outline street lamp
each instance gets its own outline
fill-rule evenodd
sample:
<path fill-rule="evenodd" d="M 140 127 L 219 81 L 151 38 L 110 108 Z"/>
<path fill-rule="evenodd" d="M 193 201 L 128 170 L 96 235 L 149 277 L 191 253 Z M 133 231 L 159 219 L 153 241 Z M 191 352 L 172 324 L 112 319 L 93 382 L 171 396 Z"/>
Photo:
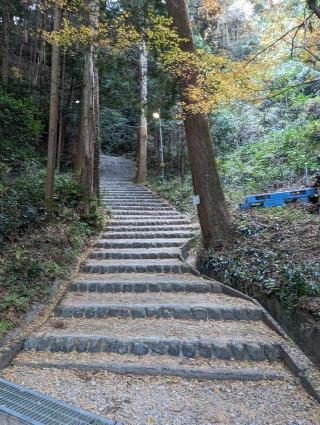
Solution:
<path fill-rule="evenodd" d="M 164 172 L 164 166 L 165 168 L 164 159 L 164 151 L 163 140 L 162 127 L 162 123 L 161 119 L 160 112 L 154 112 L 153 114 L 153 118 L 157 120 L 159 120 L 159 125 L 160 143 L 160 157 L 161 165 L 160 163 L 161 171 L 161 178 L 163 182 L 165 177 Z"/>

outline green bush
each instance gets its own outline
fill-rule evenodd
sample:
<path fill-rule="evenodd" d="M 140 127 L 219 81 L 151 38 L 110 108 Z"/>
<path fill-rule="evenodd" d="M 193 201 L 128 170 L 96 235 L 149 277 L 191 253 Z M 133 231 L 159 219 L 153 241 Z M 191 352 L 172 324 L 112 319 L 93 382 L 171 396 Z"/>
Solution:
<path fill-rule="evenodd" d="M 93 200 L 89 214 L 83 215 L 81 209 L 82 190 L 80 185 L 74 178 L 71 173 L 61 174 L 56 177 L 55 194 L 54 204 L 50 214 L 44 207 L 44 187 L 46 174 L 46 170 L 38 165 L 33 164 L 29 165 L 25 165 L 23 174 L 13 178 L 9 173 L 2 181 L 3 185 L 0 201 L 0 244 L 11 234 L 18 234 L 24 231 L 29 227 L 42 225 L 48 221 L 53 214 L 56 217 L 68 215 L 70 219 L 72 215 L 77 222 L 79 216 L 84 226 L 87 226 L 88 235 L 95 227 L 100 225 L 103 218 L 100 205 L 97 201 Z"/>
<path fill-rule="evenodd" d="M 193 190 L 191 175 L 187 175 L 183 183 L 179 177 L 172 178 L 163 182 L 158 178 L 152 180 L 149 184 L 151 189 L 156 191 L 159 195 L 168 200 L 175 205 L 178 210 L 182 212 L 194 212 L 195 209 L 192 202 Z"/>
<path fill-rule="evenodd" d="M 220 161 L 223 177 L 226 183 L 233 186 L 241 186 L 249 190 L 262 190 L 267 189 L 273 186 L 282 185 L 298 180 L 302 176 L 306 163 L 311 172 L 315 171 L 319 165 L 317 159 L 320 152 L 319 142 L 320 138 L 320 120 L 315 120 L 299 126 L 289 125 L 285 129 L 273 132 L 263 139 L 258 141 L 242 145 L 226 158 Z"/>
<path fill-rule="evenodd" d="M 0 162 L 19 169 L 19 167 L 27 161 L 33 162 L 40 158 L 37 152 L 35 138 L 41 133 L 42 127 L 41 123 L 35 119 L 36 111 L 35 107 L 29 99 L 20 100 L 6 93 L 0 89 Z"/>

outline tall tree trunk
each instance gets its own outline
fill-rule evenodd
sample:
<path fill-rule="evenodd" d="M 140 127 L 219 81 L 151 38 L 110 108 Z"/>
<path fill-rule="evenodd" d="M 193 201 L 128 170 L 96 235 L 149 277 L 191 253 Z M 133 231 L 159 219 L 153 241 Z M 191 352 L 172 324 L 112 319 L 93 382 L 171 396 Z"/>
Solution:
<path fill-rule="evenodd" d="M 50 106 L 48 142 L 47 174 L 46 186 L 45 189 L 46 204 L 49 208 L 53 200 L 54 184 L 55 165 L 56 157 L 57 133 L 58 112 L 59 94 L 60 72 L 60 67 L 59 46 L 54 44 L 52 47 L 51 72 Z M 57 2 L 54 11 L 54 23 L 53 30 L 57 32 L 60 28 L 61 22 L 61 11 Z"/>
<path fill-rule="evenodd" d="M 101 142 L 100 135 L 100 103 L 99 80 L 99 75 L 97 65 L 94 68 L 94 133 L 95 131 L 94 140 L 94 180 L 93 185 L 94 195 L 100 197 L 100 146 Z"/>
<path fill-rule="evenodd" d="M 177 148 L 178 156 L 178 163 L 179 173 L 181 178 L 181 182 L 184 183 L 185 179 L 185 144 L 184 135 L 181 129 L 179 127 L 178 134 L 178 150 Z"/>
<path fill-rule="evenodd" d="M 223 191 L 218 173 L 212 145 L 208 120 L 204 114 L 200 113 L 193 114 L 187 111 L 185 113 L 184 124 L 185 128 L 191 169 L 193 180 L 194 193 L 200 197 L 200 204 L 197 206 L 199 219 L 203 235 L 204 244 L 206 248 L 221 246 L 227 241 L 232 239 L 233 234 L 230 224 Z M 167 6 L 169 15 L 173 18 L 173 22 L 180 37 L 185 40 L 181 43 L 181 49 L 190 52 L 196 51 L 186 0 L 167 0 Z M 193 75 L 187 80 L 181 78 L 180 83 L 182 96 L 186 102 L 190 104 L 188 98 L 184 96 L 185 90 L 191 85 L 195 85 L 197 80 L 197 75 L 195 71 Z"/>
<path fill-rule="evenodd" d="M 65 72 L 66 58 L 66 54 L 64 53 L 63 57 L 62 72 L 61 93 L 61 102 L 60 107 L 59 126 L 58 144 L 57 155 L 57 168 L 56 166 L 58 173 L 60 170 L 61 163 L 62 149 L 63 131 L 64 123 L 63 125 L 64 117 L 64 109 L 65 87 Z"/>
<path fill-rule="evenodd" d="M 94 194 L 95 160 L 95 137 L 97 133 L 96 127 L 97 123 L 95 116 L 95 101 L 94 88 L 95 84 L 94 67 L 94 48 L 92 43 L 86 49 L 84 61 L 83 74 L 83 80 L 81 104 L 80 126 L 75 169 L 85 193 L 84 202 L 84 211 L 88 212 L 90 208 L 90 199 Z M 89 23 L 94 30 L 98 11 L 99 3 L 95 0 L 86 0 L 86 5 L 89 12 Z"/>
<path fill-rule="evenodd" d="M 147 84 L 148 68 L 148 58 L 147 47 L 145 41 L 143 40 L 140 46 L 139 68 L 140 74 L 140 101 L 141 105 L 140 114 L 140 123 L 138 137 L 138 160 L 137 169 L 136 182 L 140 184 L 144 184 L 147 179 L 147 149 L 148 135 L 147 112 L 148 90 Z"/>
<path fill-rule="evenodd" d="M 8 9 L 8 5 L 4 5 L 4 11 L 2 19 L 3 19 L 3 37 L 2 58 L 2 82 L 4 87 L 7 87 L 8 83 L 9 67 L 9 40 L 10 18 L 10 14 Z"/>

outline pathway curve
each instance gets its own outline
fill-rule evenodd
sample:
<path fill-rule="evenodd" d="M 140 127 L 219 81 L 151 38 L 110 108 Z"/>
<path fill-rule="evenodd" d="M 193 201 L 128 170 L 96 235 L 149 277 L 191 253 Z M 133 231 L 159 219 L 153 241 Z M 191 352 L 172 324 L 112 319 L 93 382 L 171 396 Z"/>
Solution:
<path fill-rule="evenodd" d="M 38 331 L 26 340 L 25 349 L 5 372 L 6 378 L 118 421 L 124 425 L 153 424 L 159 425 L 268 424 L 288 424 L 315 425 L 320 423 L 320 409 L 283 362 L 285 340 L 267 320 L 264 311 L 252 301 L 226 294 L 222 285 L 214 281 L 204 279 L 179 258 L 179 247 L 197 233 L 197 228 L 168 204 L 144 187 L 133 184 L 134 167 L 131 161 L 122 158 L 104 157 L 102 165 L 102 183 L 106 205 L 112 208 L 112 220 L 95 245 L 76 280 L 72 282 L 66 295 L 58 307 L 55 315 Z"/>

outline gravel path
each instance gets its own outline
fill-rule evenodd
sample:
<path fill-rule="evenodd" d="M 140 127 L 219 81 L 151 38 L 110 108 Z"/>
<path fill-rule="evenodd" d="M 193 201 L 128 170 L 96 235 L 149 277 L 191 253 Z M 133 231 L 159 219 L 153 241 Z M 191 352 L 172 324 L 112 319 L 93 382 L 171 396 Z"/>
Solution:
<path fill-rule="evenodd" d="M 5 373 L 5 378 L 78 406 L 95 413 L 121 422 L 125 425 L 265 425 L 320 425 L 320 406 L 298 386 L 293 378 L 290 382 L 270 381 L 256 383 L 246 382 L 204 382 L 173 377 L 145 377 L 123 376 L 100 372 L 95 374 L 76 370 L 37 369 L 30 372 L 29 368 L 15 367 Z"/>

